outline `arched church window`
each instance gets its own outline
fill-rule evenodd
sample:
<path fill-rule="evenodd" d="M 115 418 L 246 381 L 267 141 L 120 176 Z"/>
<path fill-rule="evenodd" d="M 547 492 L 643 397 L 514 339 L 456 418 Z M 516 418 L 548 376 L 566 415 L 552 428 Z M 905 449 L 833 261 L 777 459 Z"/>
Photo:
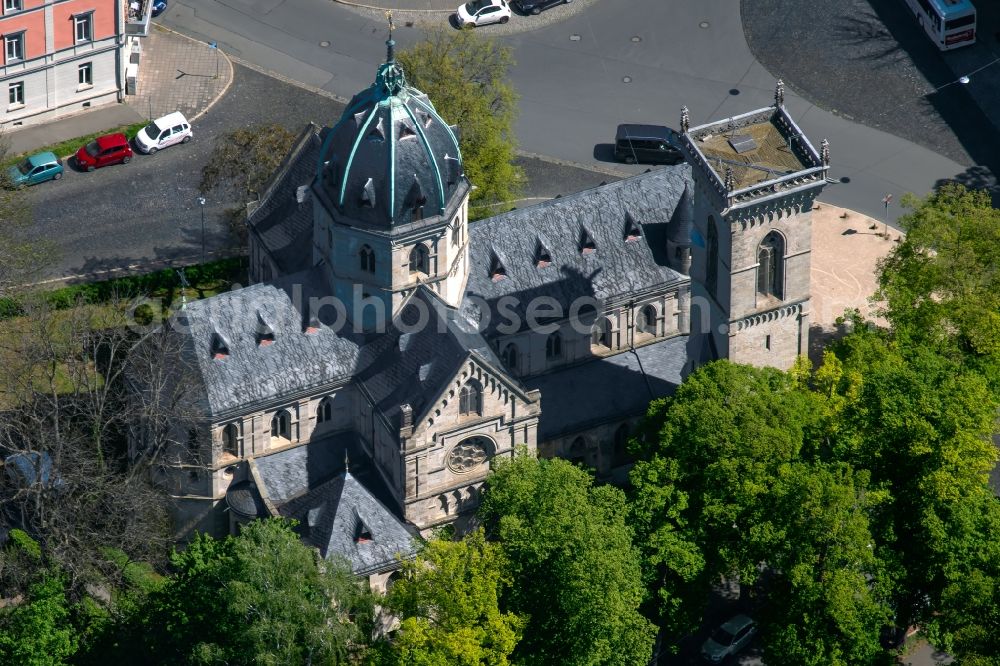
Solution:
<path fill-rule="evenodd" d="M 493 449 L 492 441 L 482 436 L 475 436 L 464 439 L 451 449 L 447 457 L 447 464 L 451 471 L 461 474 L 473 471 L 485 462 L 491 457 Z"/>
<path fill-rule="evenodd" d="M 272 439 L 283 439 L 290 440 L 291 428 L 290 429 L 291 417 L 288 411 L 283 409 L 273 415 L 271 422 L 271 435 Z"/>
<path fill-rule="evenodd" d="M 717 293 L 718 281 L 719 257 L 719 239 L 714 216 L 709 216 L 708 221 L 707 253 L 706 282 L 705 286 L 710 295 L 715 297 Z"/>
<path fill-rule="evenodd" d="M 614 432 L 613 453 L 612 467 L 618 467 L 628 462 L 627 444 L 629 432 L 628 424 L 623 424 Z"/>
<path fill-rule="evenodd" d="M 518 367 L 518 350 L 515 344 L 511 343 L 506 346 L 503 355 L 503 362 L 510 370 L 516 372 Z"/>
<path fill-rule="evenodd" d="M 426 246 L 422 243 L 417 243 L 410 252 L 409 261 L 409 269 L 411 273 L 415 272 L 429 274 L 429 252 Z"/>
<path fill-rule="evenodd" d="M 470 380 L 460 389 L 459 411 L 461 415 L 482 415 L 482 387 L 476 380 Z"/>
<path fill-rule="evenodd" d="M 762 241 L 758 248 L 757 289 L 760 294 L 778 298 L 782 298 L 784 251 L 784 240 L 777 232 L 770 232 Z"/>
<path fill-rule="evenodd" d="M 611 325 L 610 320 L 606 317 L 601 317 L 594 324 L 591 331 L 592 345 L 611 349 Z"/>
<path fill-rule="evenodd" d="M 327 423 L 332 421 L 332 398 L 329 396 L 325 396 L 320 402 L 317 409 L 317 423 Z"/>
<path fill-rule="evenodd" d="M 238 456 L 238 443 L 239 435 L 238 426 L 234 423 L 230 423 L 225 426 L 222 433 L 223 445 L 223 452 L 230 455 Z"/>
<path fill-rule="evenodd" d="M 559 359 L 562 355 L 562 336 L 557 330 L 549 335 L 546 341 L 546 359 Z"/>
<path fill-rule="evenodd" d="M 637 320 L 637 327 L 640 332 L 655 335 L 656 333 L 657 314 L 656 309 L 653 305 L 648 304 L 640 310 Z"/>
<path fill-rule="evenodd" d="M 459 245 L 460 241 L 460 222 L 458 217 L 456 217 L 453 223 L 451 234 L 451 242 L 453 246 Z"/>
<path fill-rule="evenodd" d="M 371 247 L 366 244 L 361 247 L 359 254 L 361 272 L 375 273 L 375 257 L 374 252 Z"/>
<path fill-rule="evenodd" d="M 585 465 L 586 461 L 585 458 L 587 450 L 586 440 L 581 435 L 572 441 L 569 450 L 569 461 L 574 464 L 579 465 Z"/>

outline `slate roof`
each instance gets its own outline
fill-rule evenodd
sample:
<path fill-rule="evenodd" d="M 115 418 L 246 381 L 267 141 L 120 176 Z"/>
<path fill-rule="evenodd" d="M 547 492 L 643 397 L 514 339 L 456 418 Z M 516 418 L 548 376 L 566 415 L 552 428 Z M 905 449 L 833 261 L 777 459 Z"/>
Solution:
<path fill-rule="evenodd" d="M 313 181 L 320 149 L 326 129 L 322 133 L 311 123 L 306 126 L 270 183 L 259 205 L 248 218 L 247 223 L 277 264 L 280 274 L 288 275 L 308 268 L 312 261 L 313 201 L 311 196 L 306 196 L 302 202 L 298 202 L 297 193 L 299 187 L 308 185 Z"/>
<path fill-rule="evenodd" d="M 414 535 L 388 506 L 394 504 L 388 490 L 367 459 L 356 433 L 341 432 L 289 449 L 252 459 L 265 493 L 280 515 L 298 520 L 303 538 L 319 549 L 324 558 L 338 553 L 351 561 L 353 572 L 360 575 L 387 568 L 397 562 L 397 555 L 404 558 L 412 557 L 417 550 Z M 233 486 L 226 495 L 232 509 L 259 509 L 260 496 L 249 481 Z M 368 542 L 356 541 L 360 521 L 372 536 Z M 347 468 L 348 457 L 351 461 L 349 474 Z M 268 515 L 265 509 L 256 515 Z"/>
<path fill-rule="evenodd" d="M 329 325 L 336 314 L 331 307 L 320 312 L 322 320 L 315 333 L 304 333 L 302 310 L 312 296 L 322 297 L 328 293 L 324 267 L 317 267 L 265 284 L 258 284 L 189 303 L 176 317 L 176 325 L 186 337 L 182 353 L 199 371 L 210 414 L 217 415 L 270 400 L 282 399 L 301 391 L 350 379 L 356 368 L 360 345 L 346 325 L 336 332 Z M 273 343 L 260 345 L 258 335 L 263 324 L 273 335 Z M 220 346 L 227 352 L 220 358 L 215 358 Z M 302 294 L 298 305 L 293 301 L 296 293 Z"/>
<path fill-rule="evenodd" d="M 517 298 L 513 308 L 523 325 L 529 302 L 538 297 L 552 297 L 561 305 L 565 317 L 576 298 L 592 297 L 602 301 L 625 297 L 662 285 L 690 280 L 668 266 L 666 246 L 667 228 L 685 188 L 691 181 L 690 165 L 660 169 L 527 208 L 516 210 L 470 224 L 470 271 L 463 308 L 465 318 L 490 317 L 483 327 L 485 337 L 491 337 L 499 323 L 505 321 L 496 307 L 499 299 L 507 295 Z M 552 262 L 547 266 L 538 267 L 539 247 L 545 249 Z M 628 231 L 635 224 L 642 234 L 637 239 L 626 241 Z M 594 251 L 586 253 L 581 250 L 585 236 L 593 241 Z M 493 273 L 498 261 L 507 277 L 495 281 Z M 482 305 L 481 298 L 489 305 L 489 313 L 476 312 Z"/>
<path fill-rule="evenodd" d="M 363 350 L 361 364 L 364 368 L 357 376 L 371 395 L 377 407 L 394 427 L 399 425 L 400 404 L 408 404 L 412 407 L 414 419 L 418 419 L 429 402 L 439 395 L 447 382 L 451 380 L 464 360 L 473 353 L 496 367 L 503 366 L 487 343 L 471 324 L 461 319 L 458 312 L 444 303 L 425 286 L 420 286 L 397 315 L 388 331 Z M 426 325 L 416 327 L 421 311 L 426 312 Z"/>
<path fill-rule="evenodd" d="M 343 432 L 309 442 L 301 446 L 254 458 L 253 463 L 257 470 L 270 500 L 276 505 L 282 505 L 306 493 L 343 472 L 347 458 L 353 459 L 356 465 L 367 458 L 355 433 Z"/>
<path fill-rule="evenodd" d="M 349 559 L 355 575 L 363 575 L 394 567 L 400 559 L 411 559 L 418 550 L 417 537 L 350 472 L 345 471 L 301 497 L 280 508 L 282 515 L 300 520 L 306 540 L 317 547 L 324 558 L 340 555 Z"/>
<path fill-rule="evenodd" d="M 681 335 L 637 348 L 635 354 L 627 351 L 523 380 L 527 388 L 541 390 L 541 414 L 538 439 L 543 441 L 572 432 L 579 431 L 610 420 L 644 413 L 652 399 L 670 395 L 682 381 L 681 373 L 687 360 L 688 336 Z"/>

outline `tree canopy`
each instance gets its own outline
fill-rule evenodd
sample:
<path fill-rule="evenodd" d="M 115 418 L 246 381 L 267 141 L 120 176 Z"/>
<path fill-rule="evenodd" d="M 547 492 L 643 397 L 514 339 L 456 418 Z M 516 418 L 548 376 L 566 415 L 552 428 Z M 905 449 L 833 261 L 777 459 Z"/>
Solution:
<path fill-rule="evenodd" d="M 374 663 L 379 665 L 446 666 L 506 666 L 524 627 L 525 619 L 513 613 L 500 611 L 499 601 L 502 590 L 510 583 L 500 547 L 487 541 L 480 529 L 460 541 L 432 540 L 416 560 L 405 564 L 383 603 L 400 621 L 399 633 L 376 649 Z"/>
<path fill-rule="evenodd" d="M 398 54 L 398 60 L 403 67 L 409 83 L 429 96 L 440 116 L 459 128 L 459 143 L 466 175 L 476 188 L 470 196 L 470 216 L 474 219 L 509 209 L 510 202 L 517 198 L 524 181 L 523 171 L 514 163 L 516 155 L 514 128 L 517 110 L 517 96 L 507 77 L 513 62 L 511 49 L 471 31 L 435 30 L 425 40 Z"/>
<path fill-rule="evenodd" d="M 184 663 L 203 664 L 241 663 L 246 664 L 345 664 L 354 652 L 367 643 L 373 609 L 370 596 L 364 592 L 344 561 L 318 561 L 316 551 L 301 543 L 288 521 L 273 519 L 256 521 L 245 526 L 240 535 L 219 540 L 199 534 L 185 550 L 173 556 L 174 573 L 159 590 L 153 592 L 119 627 L 118 660 L 122 663 L 170 664 Z"/>
<path fill-rule="evenodd" d="M 627 507 L 623 491 L 609 486 L 595 486 L 591 474 L 561 459 L 539 460 L 521 454 L 512 461 L 497 461 L 487 481 L 480 513 L 490 535 L 497 540 L 509 564 L 512 585 L 504 598 L 503 608 L 530 617 L 515 655 L 519 664 L 611 664 L 631 665 L 649 662 L 656 628 L 638 611 L 644 595 L 638 551 L 633 546 L 633 532 L 626 522 Z"/>

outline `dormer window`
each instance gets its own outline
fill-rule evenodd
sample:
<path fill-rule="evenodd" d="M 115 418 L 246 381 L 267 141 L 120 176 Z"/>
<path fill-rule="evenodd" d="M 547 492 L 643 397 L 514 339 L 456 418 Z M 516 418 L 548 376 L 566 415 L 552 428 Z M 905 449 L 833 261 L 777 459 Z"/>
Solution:
<path fill-rule="evenodd" d="M 505 267 L 496 254 L 492 254 L 489 272 L 490 276 L 493 282 L 497 282 L 506 278 L 507 276 L 507 272 Z"/>
<path fill-rule="evenodd" d="M 210 347 L 212 358 L 217 360 L 227 358 L 230 352 L 228 344 L 221 334 L 215 331 L 212 335 Z"/>
<path fill-rule="evenodd" d="M 641 230 L 630 214 L 626 214 L 625 237 L 625 242 L 637 242 L 641 237 Z"/>
<path fill-rule="evenodd" d="M 269 326 L 259 311 L 257 314 L 257 320 L 256 341 L 259 347 L 269 346 L 275 342 L 275 335 L 273 329 Z"/>
<path fill-rule="evenodd" d="M 317 310 L 318 310 L 318 306 L 312 303 L 306 303 L 302 319 L 303 332 L 308 335 L 315 334 L 319 331 L 320 323 Z"/>
<path fill-rule="evenodd" d="M 536 248 L 535 257 L 536 268 L 544 268 L 549 266 L 552 262 L 551 256 L 547 248 L 539 241 Z"/>
<path fill-rule="evenodd" d="M 399 140 L 410 139 L 416 137 L 416 131 L 409 124 L 405 122 L 401 122 L 399 125 Z"/>
<path fill-rule="evenodd" d="M 364 207 L 374 208 L 376 203 L 375 194 L 374 183 L 372 178 L 368 178 L 362 189 L 360 204 Z"/>
<path fill-rule="evenodd" d="M 369 130 L 366 136 L 366 139 L 373 142 L 383 142 L 385 139 L 385 135 L 382 123 L 382 119 L 380 118 L 376 126 Z"/>
<path fill-rule="evenodd" d="M 361 518 L 358 516 L 356 523 L 354 533 L 354 541 L 357 543 L 363 543 L 372 541 L 372 534 L 370 530 Z"/>
<path fill-rule="evenodd" d="M 590 254 L 596 251 L 596 244 L 593 238 L 586 229 L 581 229 L 581 232 L 579 244 L 581 254 L 585 255 Z"/>

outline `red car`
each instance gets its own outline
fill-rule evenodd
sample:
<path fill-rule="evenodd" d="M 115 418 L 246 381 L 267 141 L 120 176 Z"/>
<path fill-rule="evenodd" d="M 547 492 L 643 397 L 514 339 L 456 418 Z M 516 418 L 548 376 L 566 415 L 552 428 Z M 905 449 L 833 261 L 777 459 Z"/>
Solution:
<path fill-rule="evenodd" d="M 111 164 L 121 163 L 126 164 L 131 160 L 133 152 L 125 134 L 117 133 L 99 137 L 79 149 L 76 154 L 76 161 L 80 168 L 89 171 Z"/>

